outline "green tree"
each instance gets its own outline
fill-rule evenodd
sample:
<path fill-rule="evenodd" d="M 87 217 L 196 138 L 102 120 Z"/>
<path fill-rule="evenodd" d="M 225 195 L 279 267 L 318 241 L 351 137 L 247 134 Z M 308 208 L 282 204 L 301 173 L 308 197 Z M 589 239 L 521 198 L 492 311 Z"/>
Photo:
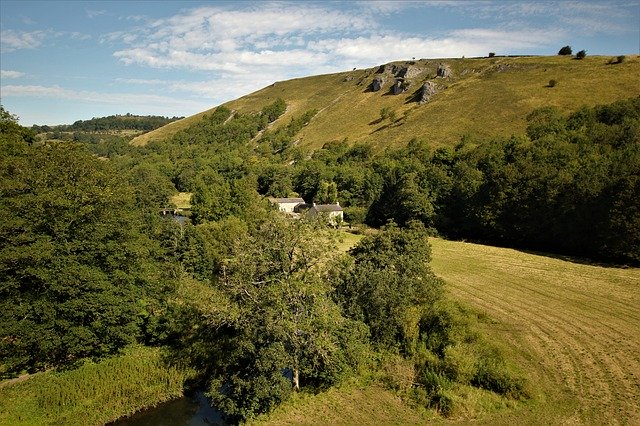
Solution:
<path fill-rule="evenodd" d="M 383 121 L 388 119 L 392 124 L 395 121 L 396 117 L 396 112 L 390 107 L 383 107 L 380 112 L 380 120 Z"/>
<path fill-rule="evenodd" d="M 383 232 L 365 238 L 349 252 L 353 263 L 342 271 L 336 291 L 336 297 L 346 315 L 356 320 L 362 321 L 369 326 L 372 340 L 383 347 L 399 348 L 406 353 L 413 352 L 419 339 L 418 327 L 421 315 L 431 307 L 441 297 L 443 282 L 437 278 L 428 265 L 431 254 L 425 228 L 418 222 L 411 222 L 408 227 L 403 229 L 392 223 L 384 228 Z"/>
<path fill-rule="evenodd" d="M 563 47 L 559 50 L 558 55 L 567 56 L 565 55 L 570 55 L 572 54 L 572 50 L 571 46 L 568 45 Z"/>
<path fill-rule="evenodd" d="M 225 354 L 224 359 L 216 360 L 219 364 L 211 384 L 211 394 L 214 402 L 228 414 L 237 418 L 246 418 L 269 410 L 303 385 L 324 386 L 332 384 L 354 368 L 360 360 L 366 329 L 363 325 L 343 317 L 339 308 L 331 298 L 331 285 L 322 277 L 323 263 L 327 261 L 333 238 L 331 231 L 321 224 L 310 221 L 292 221 L 275 214 L 256 229 L 236 242 L 234 250 L 220 274 L 220 288 L 234 304 L 238 320 L 219 336 L 219 352 Z"/>
<path fill-rule="evenodd" d="M 316 202 L 323 204 L 334 204 L 339 200 L 337 199 L 338 195 L 337 186 L 335 182 L 331 181 L 324 181 L 324 180 L 320 182 L 320 187 L 318 192 L 315 198 Z"/>
<path fill-rule="evenodd" d="M 17 373 L 24 369 L 34 371 L 72 363 L 84 357 L 98 357 L 115 352 L 140 336 L 140 324 L 153 308 L 161 288 L 153 285 L 150 279 L 155 268 L 150 268 L 156 245 L 143 234 L 142 217 L 136 208 L 134 193 L 126 181 L 109 163 L 97 159 L 73 144 L 53 144 L 36 147 L 23 146 L 19 150 L 0 134 L 0 262 L 0 361 L 10 373 Z M 155 283 L 162 283 L 160 275 L 155 277 Z"/>
<path fill-rule="evenodd" d="M 576 57 L 578 59 L 582 59 L 586 57 L 586 50 L 579 50 L 581 51 L 577 52 Z"/>

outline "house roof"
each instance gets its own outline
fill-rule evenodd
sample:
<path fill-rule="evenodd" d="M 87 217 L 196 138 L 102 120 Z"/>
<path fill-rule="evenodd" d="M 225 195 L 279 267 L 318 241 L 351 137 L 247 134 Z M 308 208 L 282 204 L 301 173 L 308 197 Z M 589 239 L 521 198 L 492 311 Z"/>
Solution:
<path fill-rule="evenodd" d="M 280 204 L 299 203 L 304 203 L 304 200 L 301 198 L 269 198 L 269 201 L 276 204 Z"/>
<path fill-rule="evenodd" d="M 317 204 L 312 207 L 311 206 L 311 210 L 314 210 L 318 212 L 334 212 L 343 211 L 343 210 L 339 204 Z"/>

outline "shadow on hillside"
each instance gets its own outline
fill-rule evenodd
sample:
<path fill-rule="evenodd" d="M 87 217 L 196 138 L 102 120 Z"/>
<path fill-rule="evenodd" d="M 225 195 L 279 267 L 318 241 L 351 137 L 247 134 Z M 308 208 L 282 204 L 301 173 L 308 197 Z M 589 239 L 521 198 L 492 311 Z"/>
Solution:
<path fill-rule="evenodd" d="M 515 247 L 509 247 L 515 250 L 523 253 L 546 257 L 561 260 L 572 263 L 606 268 L 623 269 L 627 269 L 637 267 L 632 265 L 624 264 L 620 264 L 612 262 L 607 262 L 591 258 L 573 255 L 554 253 Z"/>
<path fill-rule="evenodd" d="M 592 258 L 585 256 L 557 253 L 522 247 L 505 243 L 501 243 L 494 241 L 480 240 L 476 239 L 454 238 L 443 237 L 451 241 L 456 241 L 514 250 L 523 253 L 555 259 L 577 264 L 608 268 L 621 269 L 638 268 L 640 265 L 616 263 L 613 260 L 609 262 L 599 259 Z"/>

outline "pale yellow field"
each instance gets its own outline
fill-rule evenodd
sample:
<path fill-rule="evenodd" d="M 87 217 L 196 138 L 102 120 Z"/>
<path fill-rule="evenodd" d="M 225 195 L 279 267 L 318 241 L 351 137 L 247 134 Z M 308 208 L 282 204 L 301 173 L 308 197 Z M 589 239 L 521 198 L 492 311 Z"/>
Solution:
<path fill-rule="evenodd" d="M 533 401 L 516 412 L 503 413 L 497 418 L 489 419 L 488 423 L 548 424 L 640 424 L 640 269 L 624 269 L 590 265 L 509 249 L 432 239 L 434 259 L 432 264 L 435 272 L 447 281 L 448 290 L 454 298 L 461 300 L 484 312 L 497 322 L 486 327 L 494 339 L 505 343 L 513 359 L 520 364 L 529 377 L 536 390 Z"/>

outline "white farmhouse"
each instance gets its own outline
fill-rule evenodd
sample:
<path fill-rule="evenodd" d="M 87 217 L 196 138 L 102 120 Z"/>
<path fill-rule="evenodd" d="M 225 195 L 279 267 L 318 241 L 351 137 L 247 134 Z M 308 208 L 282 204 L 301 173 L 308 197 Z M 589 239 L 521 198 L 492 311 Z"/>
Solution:
<path fill-rule="evenodd" d="M 279 211 L 287 213 L 293 213 L 295 208 L 300 205 L 305 203 L 302 198 L 269 198 L 269 200 L 272 204 L 276 205 Z"/>
<path fill-rule="evenodd" d="M 339 204 L 340 203 L 332 204 L 316 204 L 314 203 L 307 213 L 310 217 L 317 216 L 326 216 L 329 224 L 334 226 L 343 222 L 344 220 L 343 214 L 343 210 Z"/>

